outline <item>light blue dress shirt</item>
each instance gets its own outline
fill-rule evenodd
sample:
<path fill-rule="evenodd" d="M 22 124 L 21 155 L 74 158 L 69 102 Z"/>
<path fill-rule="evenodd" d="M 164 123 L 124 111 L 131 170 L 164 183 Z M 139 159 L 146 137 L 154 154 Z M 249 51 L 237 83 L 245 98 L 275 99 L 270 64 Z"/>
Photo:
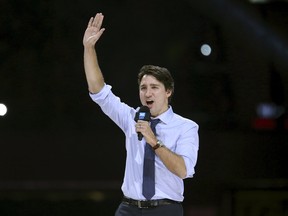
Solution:
<path fill-rule="evenodd" d="M 142 194 L 142 186 L 143 166 L 145 139 L 140 140 L 139 142 L 137 133 L 135 129 L 135 124 L 134 117 L 139 108 L 135 109 L 120 101 L 120 98 L 114 95 L 111 90 L 111 86 L 106 84 L 98 94 L 90 94 L 91 99 L 98 104 L 104 113 L 108 116 L 121 128 L 125 135 L 126 141 L 126 165 L 122 189 L 124 196 L 138 200 L 146 200 Z M 184 158 L 187 171 L 187 175 L 186 178 L 192 177 L 195 172 L 194 168 L 196 164 L 198 153 L 199 144 L 198 131 L 198 126 L 195 122 L 174 113 L 171 106 L 170 106 L 168 110 L 157 117 L 162 121 L 156 125 L 157 139 L 161 140 L 167 148 Z M 155 158 L 155 196 L 151 199 L 163 199 L 165 198 L 177 201 L 183 201 L 184 185 L 183 180 L 168 170 L 157 155 Z"/>

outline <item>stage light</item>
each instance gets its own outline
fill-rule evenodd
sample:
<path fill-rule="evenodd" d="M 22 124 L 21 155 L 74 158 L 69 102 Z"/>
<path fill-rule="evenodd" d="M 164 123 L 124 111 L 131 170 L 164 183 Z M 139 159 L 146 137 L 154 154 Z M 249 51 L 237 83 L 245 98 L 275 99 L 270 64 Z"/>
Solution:
<path fill-rule="evenodd" d="M 277 119 L 278 118 L 285 113 L 285 108 L 283 106 L 279 106 L 275 104 L 271 103 L 261 103 L 257 106 L 256 110 L 258 117 L 263 118 Z"/>
<path fill-rule="evenodd" d="M 279 119 L 285 114 L 285 108 L 284 106 L 280 106 L 273 103 L 259 103 L 256 109 L 256 112 L 257 116 L 253 119 L 252 123 L 252 127 L 255 129 L 260 130 L 274 130 L 280 127 L 288 129 L 287 128 L 288 119 L 284 120 L 282 121 L 284 122 L 279 123 Z"/>
<path fill-rule="evenodd" d="M 0 116 L 4 116 L 7 112 L 7 108 L 4 104 L 0 103 Z"/>
<path fill-rule="evenodd" d="M 211 46 L 207 44 L 203 44 L 200 49 L 202 55 L 207 56 L 209 56 L 211 54 L 212 50 Z"/>

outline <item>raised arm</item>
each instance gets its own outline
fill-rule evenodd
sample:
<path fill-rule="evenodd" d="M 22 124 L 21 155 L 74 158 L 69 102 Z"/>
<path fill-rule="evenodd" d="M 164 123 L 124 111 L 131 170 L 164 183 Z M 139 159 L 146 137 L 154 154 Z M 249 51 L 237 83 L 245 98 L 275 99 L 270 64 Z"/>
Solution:
<path fill-rule="evenodd" d="M 93 93 L 97 93 L 103 88 L 104 84 L 104 78 L 100 68 L 98 62 L 95 45 L 101 36 L 105 29 L 101 28 L 104 17 L 101 13 L 97 13 L 95 17 L 91 17 L 88 23 L 88 25 L 84 34 L 83 40 L 84 52 L 84 66 L 88 87 L 89 92 Z"/>

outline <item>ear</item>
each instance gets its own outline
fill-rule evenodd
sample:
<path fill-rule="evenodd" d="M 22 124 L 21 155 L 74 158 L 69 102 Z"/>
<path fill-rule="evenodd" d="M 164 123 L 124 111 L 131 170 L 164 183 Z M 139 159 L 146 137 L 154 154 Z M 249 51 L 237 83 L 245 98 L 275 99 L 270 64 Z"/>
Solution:
<path fill-rule="evenodd" d="M 166 92 L 167 98 L 169 98 L 171 96 L 172 92 L 170 89 L 167 89 Z"/>

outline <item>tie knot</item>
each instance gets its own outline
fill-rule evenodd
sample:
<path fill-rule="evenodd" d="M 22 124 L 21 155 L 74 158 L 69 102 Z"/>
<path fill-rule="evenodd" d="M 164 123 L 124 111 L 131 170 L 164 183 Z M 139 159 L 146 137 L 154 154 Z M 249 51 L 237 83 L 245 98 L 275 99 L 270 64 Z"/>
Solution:
<path fill-rule="evenodd" d="M 151 122 L 151 127 L 153 130 L 160 121 L 160 119 L 152 119 Z"/>

